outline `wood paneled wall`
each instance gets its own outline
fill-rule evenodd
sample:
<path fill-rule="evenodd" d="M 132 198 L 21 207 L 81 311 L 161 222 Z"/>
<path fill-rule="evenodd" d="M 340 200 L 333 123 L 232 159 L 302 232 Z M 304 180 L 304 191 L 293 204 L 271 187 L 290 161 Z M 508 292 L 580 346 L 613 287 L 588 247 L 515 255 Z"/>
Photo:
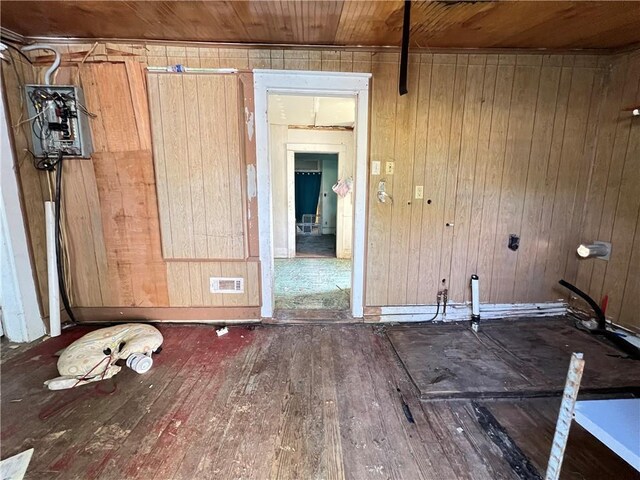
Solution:
<path fill-rule="evenodd" d="M 449 301 L 460 302 L 469 300 L 468 283 L 471 273 L 480 274 L 483 302 L 535 302 L 566 298 L 566 293 L 556 286 L 558 279 L 581 280 L 585 266 L 575 257 L 575 247 L 585 236 L 587 225 L 600 225 L 600 217 L 588 220 L 587 195 L 598 197 L 595 181 L 610 185 L 605 203 L 612 206 L 616 187 L 612 177 L 595 176 L 601 169 L 623 178 L 626 189 L 633 178 L 631 162 L 639 157 L 625 153 L 621 133 L 609 138 L 622 127 L 605 123 L 605 111 L 619 111 L 611 96 L 619 87 L 621 67 L 609 68 L 612 61 L 626 62 L 622 57 L 577 55 L 437 54 L 410 55 L 409 95 L 397 96 L 398 54 L 355 51 L 230 49 L 182 46 L 98 44 L 85 61 L 90 62 L 131 60 L 158 66 L 177 64 L 196 67 L 303 69 L 334 71 L 364 71 L 373 73 L 370 142 L 370 160 L 395 163 L 395 174 L 370 178 L 367 257 L 366 302 L 368 306 L 434 303 L 436 291 L 444 278 L 450 290 Z M 65 47 L 65 61 L 79 62 L 93 46 L 88 44 Z M 393 205 L 376 203 L 375 193 L 379 179 L 387 179 L 387 190 L 394 198 Z M 607 138 L 613 145 L 608 163 L 597 166 Z M 520 234 L 520 249 L 514 252 L 506 248 L 509 234 Z M 415 200 L 413 193 L 420 184 L 424 187 L 424 200 Z M 626 207 L 618 214 L 627 218 L 631 209 Z M 618 277 L 611 284 L 625 289 Z M 194 302 L 183 294 L 179 303 Z M 632 154 L 634 142 L 625 140 Z M 618 237 L 627 234 L 618 226 Z M 50 60 L 44 55 L 38 62 Z"/>
<path fill-rule="evenodd" d="M 160 220 L 151 143 L 145 65 L 135 61 L 86 63 L 79 69 L 75 66 L 62 66 L 57 75 L 56 84 L 80 83 L 83 87 L 88 109 L 97 115 L 91 122 L 94 153 L 91 160 L 69 160 L 64 162 L 63 191 L 65 236 L 69 255 L 69 289 L 73 307 L 242 307 L 259 305 L 259 263 L 255 261 L 245 262 L 250 246 L 255 250 L 256 233 L 245 240 L 243 234 L 246 230 L 243 209 L 247 202 L 237 202 L 234 208 L 229 207 L 229 200 L 219 201 L 226 211 L 238 212 L 236 224 L 232 224 L 242 237 L 238 255 L 242 262 L 200 262 L 170 263 L 162 254 L 160 235 Z M 46 262 L 43 226 L 43 200 L 50 198 L 47 173 L 35 171 L 27 156 L 23 155 L 21 184 L 25 194 L 25 205 L 42 297 L 46 307 Z M 245 292 L 241 294 L 210 294 L 209 279 L 211 275 L 245 277 Z M 238 164 L 234 171 L 226 173 L 239 198 L 245 190 L 241 176 L 247 166 Z M 257 311 L 225 309 L 228 315 L 241 315 L 243 319 L 255 317 Z M 21 96 L 8 92 L 14 104 L 13 118 L 18 119 L 21 106 Z M 16 130 L 17 151 L 27 149 L 26 133 Z M 238 162 L 246 149 L 238 137 L 235 142 L 235 158 Z M 26 75 L 20 71 L 18 76 L 4 72 L 4 78 L 26 84 Z M 241 105 L 239 93 L 233 104 L 238 122 Z M 192 180 L 189 170 L 182 167 L 187 182 Z M 239 80 L 235 76 L 232 87 L 238 92 Z M 213 309 L 210 318 L 220 318 Z M 182 311 L 175 319 L 186 318 Z M 178 158 L 189 162 L 186 154 Z M 226 252 L 218 258 L 228 260 Z M 207 315 L 200 312 L 199 319 Z"/>
<path fill-rule="evenodd" d="M 603 94 L 602 108 L 599 113 L 599 129 L 596 140 L 597 144 L 593 161 L 586 198 L 583 205 L 584 215 L 580 238 L 580 242 L 607 241 L 613 243 L 610 261 L 595 259 L 581 260 L 577 266 L 576 285 L 599 302 L 606 294 L 608 298 L 607 317 L 628 328 L 640 333 L 640 117 L 634 117 L 624 108 L 640 106 L 640 50 L 634 53 L 623 55 L 614 58 Z M 580 300 L 574 305 L 585 308 L 585 304 Z"/>
<path fill-rule="evenodd" d="M 481 278 L 482 301 L 496 303 L 549 301 L 566 296 L 555 284 L 578 261 L 572 253 L 578 238 L 597 121 L 597 114 L 606 71 L 601 58 L 588 56 L 513 55 L 422 55 L 410 65 L 409 95 L 397 97 L 396 56 L 384 56 L 374 66 L 371 160 L 395 163 L 395 175 L 386 175 L 388 192 L 394 197 L 394 205 L 370 203 L 367 303 L 373 305 L 434 304 L 437 290 L 444 279 L 448 285 L 450 301 L 459 302 L 469 300 L 469 277 L 476 272 Z M 515 252 L 507 248 L 509 234 L 520 235 L 520 248 Z M 424 185 L 424 201 L 414 199 L 414 186 Z M 377 186 L 377 180 L 371 184 L 372 195 Z"/>
<path fill-rule="evenodd" d="M 240 157 L 239 84 L 237 75 L 175 74 L 149 73 L 150 109 L 154 142 L 154 154 L 158 185 L 163 251 L 165 259 L 246 259 L 244 216 L 245 192 L 241 180 L 245 174 L 244 158 Z"/>
<path fill-rule="evenodd" d="M 83 88 L 88 109 L 97 115 L 90 121 L 94 152 L 91 160 L 68 160 L 64 162 L 63 193 L 66 239 L 70 256 L 69 267 L 73 305 L 78 307 L 133 306 L 137 307 L 168 306 L 167 275 L 160 248 L 158 212 L 151 149 L 151 143 L 147 107 L 145 73 L 142 65 L 136 62 L 116 63 L 84 64 L 78 73 L 78 68 L 65 68 L 58 75 L 57 82 L 66 84 L 79 81 Z"/>

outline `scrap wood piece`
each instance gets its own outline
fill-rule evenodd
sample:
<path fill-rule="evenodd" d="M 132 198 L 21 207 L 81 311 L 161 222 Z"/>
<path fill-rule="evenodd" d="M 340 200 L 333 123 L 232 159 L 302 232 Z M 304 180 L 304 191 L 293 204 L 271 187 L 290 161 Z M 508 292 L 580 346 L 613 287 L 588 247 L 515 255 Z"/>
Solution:
<path fill-rule="evenodd" d="M 559 478 L 570 429 L 574 413 L 577 398 L 585 362 L 582 353 L 573 353 L 571 359 L 564 390 L 554 436 L 548 465 L 545 477 L 546 480 L 558 480 Z"/>

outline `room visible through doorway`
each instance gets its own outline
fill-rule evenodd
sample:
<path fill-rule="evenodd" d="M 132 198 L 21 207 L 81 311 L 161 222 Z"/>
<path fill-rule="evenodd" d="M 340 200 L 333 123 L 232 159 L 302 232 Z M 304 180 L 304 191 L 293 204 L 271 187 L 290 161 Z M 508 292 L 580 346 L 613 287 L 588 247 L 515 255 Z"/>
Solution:
<path fill-rule="evenodd" d="M 336 251 L 337 194 L 331 188 L 338 183 L 338 154 L 298 152 L 294 154 L 295 184 L 296 245 L 296 257 L 325 258 L 336 258 Z"/>
<path fill-rule="evenodd" d="M 254 75 L 256 174 L 258 212 L 261 291 L 261 316 L 266 319 L 308 319 L 312 317 L 322 319 L 362 319 L 364 314 L 365 245 L 367 222 L 366 216 L 368 165 L 369 85 L 371 73 L 295 71 L 256 69 Z M 338 153 L 339 159 L 339 180 L 350 180 L 351 189 L 338 204 L 336 231 L 336 254 L 339 258 L 342 252 L 351 260 L 349 309 L 338 312 L 324 308 L 311 312 L 303 308 L 279 313 L 276 308 L 277 293 L 276 261 L 282 259 L 295 259 L 295 215 L 288 214 L 295 203 L 294 166 L 296 152 Z M 323 126 L 324 112 L 348 111 L 352 117 L 347 125 L 337 125 L 332 121 Z M 287 98 L 302 108 L 301 121 L 290 121 Z M 344 100 L 332 108 L 322 108 L 329 100 Z M 317 136 L 312 140 L 305 139 L 310 134 Z M 284 100 L 278 103 L 274 97 L 280 97 Z"/>
<path fill-rule="evenodd" d="M 275 308 L 282 310 L 303 310 L 312 309 L 349 310 L 352 272 L 351 254 L 353 211 L 352 192 L 355 148 L 353 130 L 355 122 L 355 102 L 354 98 L 269 95 L 274 248 L 274 286 Z"/>

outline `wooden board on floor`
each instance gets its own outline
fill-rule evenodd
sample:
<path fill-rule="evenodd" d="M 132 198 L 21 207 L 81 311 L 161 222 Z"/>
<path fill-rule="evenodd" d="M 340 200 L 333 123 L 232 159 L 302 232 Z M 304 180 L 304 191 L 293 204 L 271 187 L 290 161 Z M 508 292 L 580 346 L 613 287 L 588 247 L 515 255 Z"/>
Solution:
<path fill-rule="evenodd" d="M 465 325 L 396 326 L 388 329 L 387 333 L 397 353 L 423 398 L 463 398 L 558 394 L 562 392 L 571 353 L 580 352 L 585 354 L 586 365 L 581 387 L 582 392 L 601 390 L 605 391 L 640 390 L 640 364 L 620 357 L 624 356 L 618 350 L 575 328 L 568 320 L 529 320 L 483 324 L 477 335 Z"/>

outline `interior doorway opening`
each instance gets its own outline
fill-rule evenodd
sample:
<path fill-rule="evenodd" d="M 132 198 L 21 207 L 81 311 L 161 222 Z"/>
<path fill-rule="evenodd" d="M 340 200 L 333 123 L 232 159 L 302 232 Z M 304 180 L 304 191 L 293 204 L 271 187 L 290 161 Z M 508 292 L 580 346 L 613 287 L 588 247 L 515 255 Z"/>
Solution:
<path fill-rule="evenodd" d="M 269 115 L 273 218 L 274 256 L 274 294 L 276 310 L 350 310 L 352 266 L 351 259 L 353 223 L 353 179 L 355 148 L 354 134 L 356 102 L 354 97 L 329 97 L 271 94 L 269 98 Z"/>
<path fill-rule="evenodd" d="M 338 183 L 338 154 L 311 152 L 299 152 L 294 154 L 294 176 L 296 236 L 296 245 L 295 256 L 309 258 L 336 258 L 337 194 L 332 190 Z"/>
<path fill-rule="evenodd" d="M 345 155 L 351 151 L 353 173 L 351 209 L 344 209 L 343 217 L 338 213 L 337 223 L 351 226 L 350 244 L 345 246 L 351 254 L 351 287 L 349 296 L 349 310 L 326 318 L 362 318 L 364 313 L 364 296 L 367 181 L 369 89 L 370 73 L 267 70 L 255 69 L 254 73 L 255 113 L 255 139 L 257 155 L 256 176 L 261 274 L 261 314 L 263 318 L 274 318 L 276 280 L 275 261 L 280 258 L 288 259 L 290 254 L 295 257 L 295 229 L 278 228 L 278 224 L 290 222 L 286 214 L 284 218 L 276 213 L 281 206 L 274 193 L 279 188 L 276 183 L 289 181 L 281 175 L 273 176 L 274 162 L 285 157 L 293 163 L 295 151 L 336 153 Z M 345 142 L 319 141 L 310 150 L 308 145 L 295 138 L 295 128 L 289 128 L 292 124 L 275 126 L 273 120 L 283 112 L 269 104 L 272 95 L 332 98 L 349 98 L 355 101 L 355 125 L 349 129 L 351 137 L 351 149 Z M 274 127 L 286 132 L 287 142 L 279 142 Z M 312 129 L 308 124 L 304 129 L 320 132 L 324 129 L 314 122 Z M 340 248 L 338 235 L 336 236 L 336 251 Z M 253 122 L 254 118 L 248 117 L 247 122 Z M 278 148 L 283 155 L 276 155 Z"/>

